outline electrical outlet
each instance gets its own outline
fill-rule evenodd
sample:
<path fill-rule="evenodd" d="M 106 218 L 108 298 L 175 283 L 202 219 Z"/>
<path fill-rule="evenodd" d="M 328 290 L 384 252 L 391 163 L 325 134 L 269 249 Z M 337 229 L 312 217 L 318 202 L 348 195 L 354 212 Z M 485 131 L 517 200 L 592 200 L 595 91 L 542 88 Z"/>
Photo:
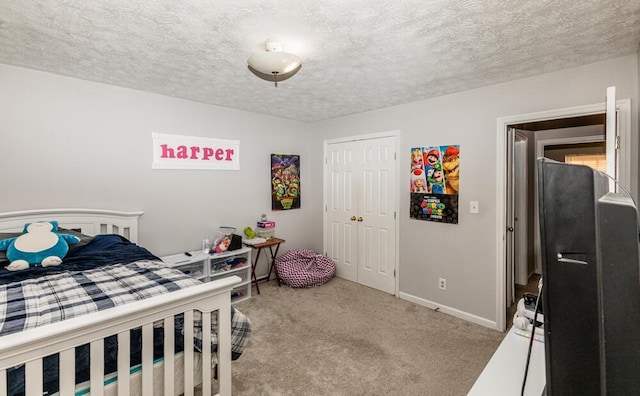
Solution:
<path fill-rule="evenodd" d="M 439 278 L 439 289 L 444 290 L 446 290 L 446 279 L 442 278 Z"/>

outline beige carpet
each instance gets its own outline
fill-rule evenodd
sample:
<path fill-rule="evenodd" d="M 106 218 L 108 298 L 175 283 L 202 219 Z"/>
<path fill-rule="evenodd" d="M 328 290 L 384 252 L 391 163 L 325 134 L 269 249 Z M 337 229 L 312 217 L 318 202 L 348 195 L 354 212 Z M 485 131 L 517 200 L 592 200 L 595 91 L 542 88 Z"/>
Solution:
<path fill-rule="evenodd" d="M 254 294 L 250 300 L 236 306 L 252 320 L 253 331 L 251 340 L 243 355 L 233 365 L 233 395 L 466 395 L 503 338 L 504 334 L 414 304 L 385 293 L 337 278 L 322 286 L 305 289 L 294 289 L 285 286 L 278 288 L 275 281 L 260 284 L 261 295 Z"/>

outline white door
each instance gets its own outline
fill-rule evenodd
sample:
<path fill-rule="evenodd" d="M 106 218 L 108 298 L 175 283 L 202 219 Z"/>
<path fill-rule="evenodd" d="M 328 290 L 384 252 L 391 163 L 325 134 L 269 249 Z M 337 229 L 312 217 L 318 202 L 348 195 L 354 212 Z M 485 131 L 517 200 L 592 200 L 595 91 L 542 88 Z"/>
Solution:
<path fill-rule="evenodd" d="M 529 275 L 528 254 L 528 225 L 527 218 L 528 214 L 527 199 L 528 195 L 527 184 L 527 138 L 521 135 L 516 132 L 514 151 L 514 172 L 515 176 L 514 185 L 514 255 L 515 262 L 514 269 L 514 280 L 516 284 L 523 285 L 527 285 Z"/>
<path fill-rule="evenodd" d="M 354 141 L 327 143 L 326 180 L 326 218 L 325 229 L 327 253 L 337 264 L 337 276 L 390 293 L 395 294 L 396 244 L 396 182 L 395 137 L 382 137 Z"/>
<path fill-rule="evenodd" d="M 515 131 L 512 127 L 507 130 L 507 144 L 506 149 L 507 161 L 507 191 L 506 206 L 506 232 L 505 236 L 506 240 L 506 263 L 507 267 L 506 276 L 506 297 L 507 307 L 510 307 L 515 298 L 514 270 L 515 262 L 515 246 L 514 241 L 515 219 L 515 163 L 514 159 Z"/>
<path fill-rule="evenodd" d="M 616 95 L 616 86 L 607 87 L 606 98 L 606 122 L 605 126 L 606 136 L 606 163 L 607 171 L 606 173 L 617 180 L 619 179 L 618 172 L 618 148 L 619 134 L 617 126 Z M 609 182 L 609 190 L 613 192 L 617 192 L 617 186 L 612 179 Z"/>
<path fill-rule="evenodd" d="M 325 173 L 326 177 L 326 220 L 325 225 L 326 245 L 326 254 L 336 262 L 337 276 L 357 283 L 358 277 L 358 253 L 357 190 L 359 186 L 355 179 L 357 165 L 354 161 L 354 150 L 357 154 L 357 147 L 356 142 L 346 142 L 328 145 Z"/>
<path fill-rule="evenodd" d="M 516 284 L 526 285 L 528 281 L 527 238 L 527 169 L 526 165 L 527 157 L 527 138 L 516 132 L 514 128 L 509 128 L 507 132 L 507 195 L 506 202 L 507 206 L 506 221 L 506 258 L 507 264 L 506 279 L 507 285 L 506 296 L 507 308 L 516 301 Z"/>

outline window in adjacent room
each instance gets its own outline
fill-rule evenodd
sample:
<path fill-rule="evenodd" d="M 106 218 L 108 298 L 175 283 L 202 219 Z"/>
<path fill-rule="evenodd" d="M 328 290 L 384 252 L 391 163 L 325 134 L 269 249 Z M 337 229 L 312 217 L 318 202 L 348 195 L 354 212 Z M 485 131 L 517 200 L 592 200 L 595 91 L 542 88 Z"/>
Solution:
<path fill-rule="evenodd" d="M 565 156 L 565 163 L 585 165 L 598 170 L 606 173 L 606 154 L 569 154 Z"/>

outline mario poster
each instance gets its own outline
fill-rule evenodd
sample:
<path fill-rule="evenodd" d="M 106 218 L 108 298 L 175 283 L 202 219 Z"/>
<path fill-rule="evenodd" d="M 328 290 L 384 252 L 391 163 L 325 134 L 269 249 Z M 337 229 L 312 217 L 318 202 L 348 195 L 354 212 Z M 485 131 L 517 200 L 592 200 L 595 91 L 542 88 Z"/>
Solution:
<path fill-rule="evenodd" d="M 300 208 L 300 155 L 271 154 L 271 181 L 272 189 L 271 193 L 272 201 L 272 210 L 287 210 Z"/>
<path fill-rule="evenodd" d="M 446 145 L 444 146 L 414 147 L 411 149 L 410 191 L 411 195 L 410 204 L 410 217 L 415 219 L 458 224 L 458 204 L 460 157 L 460 145 Z"/>

